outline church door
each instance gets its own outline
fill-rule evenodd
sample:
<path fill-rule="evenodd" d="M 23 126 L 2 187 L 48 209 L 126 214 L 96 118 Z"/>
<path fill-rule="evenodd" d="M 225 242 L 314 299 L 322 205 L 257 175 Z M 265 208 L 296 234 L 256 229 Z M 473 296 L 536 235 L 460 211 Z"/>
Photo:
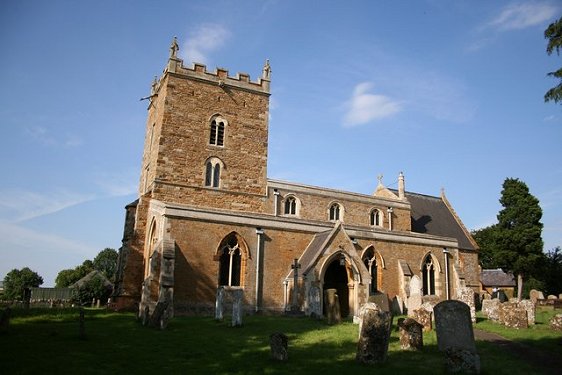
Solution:
<path fill-rule="evenodd" d="M 345 264 L 341 264 L 340 259 L 335 259 L 330 264 L 326 270 L 324 277 L 324 282 L 323 287 L 324 291 L 328 289 L 336 289 L 339 300 L 341 317 L 344 318 L 348 316 L 350 312 L 349 307 L 349 300 L 348 273 Z M 323 308 L 325 309 L 325 303 Z M 326 314 L 325 310 L 324 314 Z"/>

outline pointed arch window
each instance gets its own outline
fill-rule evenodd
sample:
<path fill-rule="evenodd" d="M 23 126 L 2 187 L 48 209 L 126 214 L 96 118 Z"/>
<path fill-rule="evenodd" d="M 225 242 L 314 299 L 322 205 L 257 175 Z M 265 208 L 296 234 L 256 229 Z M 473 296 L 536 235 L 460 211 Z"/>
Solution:
<path fill-rule="evenodd" d="M 330 221 L 334 221 L 341 220 L 341 208 L 339 204 L 337 203 L 335 203 L 331 205 L 329 211 L 329 219 Z"/>
<path fill-rule="evenodd" d="M 285 215 L 297 215 L 297 200 L 294 196 L 290 196 L 285 199 L 284 207 L 285 207 L 284 211 Z"/>
<path fill-rule="evenodd" d="M 227 122 L 222 117 L 218 116 L 212 119 L 210 126 L 210 133 L 209 144 L 217 146 L 224 146 L 225 128 Z"/>
<path fill-rule="evenodd" d="M 433 258 L 428 254 L 423 263 L 422 268 L 423 290 L 423 295 L 435 295 L 435 266 L 433 262 Z"/>
<path fill-rule="evenodd" d="M 370 225 L 373 226 L 382 226 L 382 218 L 381 211 L 377 209 L 373 209 L 371 212 L 370 217 Z"/>
<path fill-rule="evenodd" d="M 369 291 L 369 295 L 375 294 L 378 290 L 378 266 L 374 249 L 371 247 L 363 254 L 363 261 L 371 276 L 371 281 Z"/>
<path fill-rule="evenodd" d="M 231 235 L 219 252 L 219 286 L 240 286 L 241 282 L 241 276 L 242 254 L 238 241 L 235 235 Z"/>
<path fill-rule="evenodd" d="M 216 158 L 212 158 L 206 162 L 205 169 L 205 186 L 210 187 L 216 188 L 220 187 L 221 174 L 222 164 L 220 160 Z"/>

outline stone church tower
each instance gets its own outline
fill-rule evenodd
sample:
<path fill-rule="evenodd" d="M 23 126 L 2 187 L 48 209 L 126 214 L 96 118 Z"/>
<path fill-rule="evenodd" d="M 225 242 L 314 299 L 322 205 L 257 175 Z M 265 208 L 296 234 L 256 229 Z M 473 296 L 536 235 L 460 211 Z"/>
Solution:
<path fill-rule="evenodd" d="M 374 193 L 367 195 L 267 179 L 268 127 L 271 69 L 267 60 L 259 79 L 252 81 L 247 73 L 239 73 L 233 78 L 225 68 L 210 72 L 201 63 L 186 67 L 177 55 L 178 45 L 174 38 L 167 64 L 161 77 L 153 82 L 149 102 L 138 200 L 128 205 L 116 284 L 115 303 L 118 308 L 128 308 L 140 305 L 140 311 L 154 312 L 159 303 L 170 316 L 175 313 L 212 314 L 217 289 L 242 293 L 246 311 L 298 311 L 323 316 L 325 309 L 324 291 L 337 291 L 343 315 L 353 316 L 370 295 L 385 293 L 400 309 L 423 298 L 436 300 L 454 297 L 464 288 L 478 289 L 477 246 L 443 194 L 437 197 L 406 192 L 404 175 L 400 172 L 397 191 L 385 188 L 381 176 Z"/>

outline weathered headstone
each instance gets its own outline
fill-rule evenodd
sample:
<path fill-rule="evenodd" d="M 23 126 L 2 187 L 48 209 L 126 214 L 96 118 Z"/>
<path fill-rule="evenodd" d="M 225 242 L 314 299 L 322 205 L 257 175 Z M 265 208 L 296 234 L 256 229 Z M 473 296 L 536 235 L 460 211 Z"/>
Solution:
<path fill-rule="evenodd" d="M 363 316 L 367 309 L 379 310 L 379 308 L 375 303 L 371 302 L 367 302 L 360 307 L 358 313 L 358 332 L 359 338 L 361 335 L 362 326 L 363 320 Z"/>
<path fill-rule="evenodd" d="M 385 293 L 380 292 L 376 292 L 376 293 L 370 296 L 369 295 L 368 301 L 376 304 L 380 310 L 388 312 L 390 312 L 390 307 L 388 295 Z"/>
<path fill-rule="evenodd" d="M 470 309 L 471 319 L 474 324 L 476 321 L 475 297 L 474 289 L 466 287 L 460 287 L 457 293 L 457 299 L 462 302 L 463 302 L 468 305 Z"/>
<path fill-rule="evenodd" d="M 544 296 L 542 292 L 535 289 L 531 289 L 530 294 L 530 299 L 536 304 L 538 299 L 544 299 Z"/>
<path fill-rule="evenodd" d="M 85 326 L 85 320 L 84 311 L 81 307 L 79 310 L 79 339 L 83 340 L 86 339 Z"/>
<path fill-rule="evenodd" d="M 521 300 L 518 304 L 519 307 L 524 309 L 526 311 L 527 315 L 528 325 L 534 325 L 535 323 L 536 308 L 534 303 L 530 300 Z"/>
<path fill-rule="evenodd" d="M 7 333 L 9 330 L 11 315 L 11 311 L 10 307 L 5 307 L 7 308 L 1 311 L 0 312 L 0 334 L 3 333 Z"/>
<path fill-rule="evenodd" d="M 153 327 L 157 327 L 158 328 L 163 329 L 167 326 L 167 322 L 162 322 L 167 319 L 167 310 L 169 305 L 168 301 L 159 301 L 156 305 L 149 320 L 149 325 Z"/>
<path fill-rule="evenodd" d="M 548 295 L 547 298 L 549 300 L 553 300 L 558 299 L 558 297 L 554 295 Z"/>
<path fill-rule="evenodd" d="M 562 331 L 562 314 L 558 314 L 554 316 L 553 316 L 550 321 L 549 324 L 550 324 L 550 328 L 557 331 Z"/>
<path fill-rule="evenodd" d="M 452 300 L 448 300 L 439 303 L 434 308 L 436 324 L 436 330 L 438 346 L 439 350 L 444 352 L 446 357 L 446 367 L 449 372 L 480 373 L 480 360 L 476 350 L 469 306 L 461 301 Z"/>
<path fill-rule="evenodd" d="M 321 317 L 322 315 L 321 305 L 320 290 L 317 286 L 311 286 L 308 291 L 308 307 L 307 314 L 312 317 L 317 318 Z"/>
<path fill-rule="evenodd" d="M 339 299 L 337 293 L 337 289 L 326 289 L 324 299 L 325 304 L 326 312 L 327 323 L 331 325 L 341 323 L 341 316 L 339 303 Z"/>
<path fill-rule="evenodd" d="M 525 309 L 518 307 L 517 303 L 505 302 L 507 303 L 502 303 L 499 307 L 499 322 L 507 327 L 512 328 L 528 328 L 528 324 L 527 313 Z"/>
<path fill-rule="evenodd" d="M 492 297 L 490 293 L 486 292 L 485 291 L 482 295 L 482 300 L 488 300 L 492 299 Z"/>
<path fill-rule="evenodd" d="M 243 311 L 242 307 L 243 295 L 243 289 L 237 289 L 232 291 L 233 302 L 232 315 L 232 326 L 235 327 L 242 326 L 242 321 Z"/>
<path fill-rule="evenodd" d="M 404 304 L 402 298 L 399 296 L 397 295 L 393 298 L 392 303 L 392 310 L 393 314 L 397 315 L 401 315 L 404 314 Z"/>
<path fill-rule="evenodd" d="M 386 360 L 390 336 L 390 331 L 392 324 L 392 313 L 379 310 L 375 308 L 364 308 L 362 316 L 362 321 L 356 356 L 356 360 L 361 363 L 370 364 L 382 363 Z"/>
<path fill-rule="evenodd" d="M 400 345 L 403 350 L 421 350 L 423 347 L 423 326 L 415 320 L 411 318 L 406 319 L 398 322 L 398 327 L 400 331 Z"/>
<path fill-rule="evenodd" d="M 150 316 L 150 311 L 149 306 L 145 306 L 141 314 L 141 318 L 142 324 L 143 326 L 147 326 L 149 324 Z"/>
<path fill-rule="evenodd" d="M 432 313 L 423 308 L 419 308 L 419 309 L 414 310 L 410 316 L 415 320 L 422 325 L 423 329 L 424 332 L 428 332 L 432 330 Z"/>
<path fill-rule="evenodd" d="M 407 304 L 408 315 L 411 315 L 411 312 L 420 308 L 422 304 L 422 296 L 418 294 L 414 294 L 416 295 L 411 295 L 408 297 Z"/>
<path fill-rule="evenodd" d="M 215 312 L 215 320 L 220 321 L 224 320 L 223 319 L 224 307 L 224 287 L 220 285 L 217 289 L 216 293 Z"/>
<path fill-rule="evenodd" d="M 411 279 L 409 283 L 409 296 L 416 295 L 420 295 L 421 297 L 422 291 L 422 283 L 420 278 L 416 275 L 414 275 Z"/>
<path fill-rule="evenodd" d="M 498 321 L 499 319 L 499 306 L 500 304 L 499 299 L 495 298 L 493 299 L 486 299 L 482 301 L 482 312 L 486 315 L 488 319 L 494 321 Z"/>
<path fill-rule="evenodd" d="M 271 356 L 274 360 L 283 361 L 288 361 L 288 340 L 287 336 L 282 333 L 277 332 L 270 335 L 270 342 Z"/>

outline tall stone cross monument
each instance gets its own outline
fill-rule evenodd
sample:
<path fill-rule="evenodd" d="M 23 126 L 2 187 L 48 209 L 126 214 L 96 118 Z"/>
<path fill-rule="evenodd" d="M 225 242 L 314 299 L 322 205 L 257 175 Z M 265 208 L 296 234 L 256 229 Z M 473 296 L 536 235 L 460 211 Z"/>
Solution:
<path fill-rule="evenodd" d="M 295 258 L 293 263 L 290 267 L 294 270 L 293 273 L 294 283 L 292 300 L 292 306 L 291 310 L 295 312 L 299 310 L 298 297 L 298 269 L 302 267 L 301 266 L 298 262 L 298 258 Z"/>

